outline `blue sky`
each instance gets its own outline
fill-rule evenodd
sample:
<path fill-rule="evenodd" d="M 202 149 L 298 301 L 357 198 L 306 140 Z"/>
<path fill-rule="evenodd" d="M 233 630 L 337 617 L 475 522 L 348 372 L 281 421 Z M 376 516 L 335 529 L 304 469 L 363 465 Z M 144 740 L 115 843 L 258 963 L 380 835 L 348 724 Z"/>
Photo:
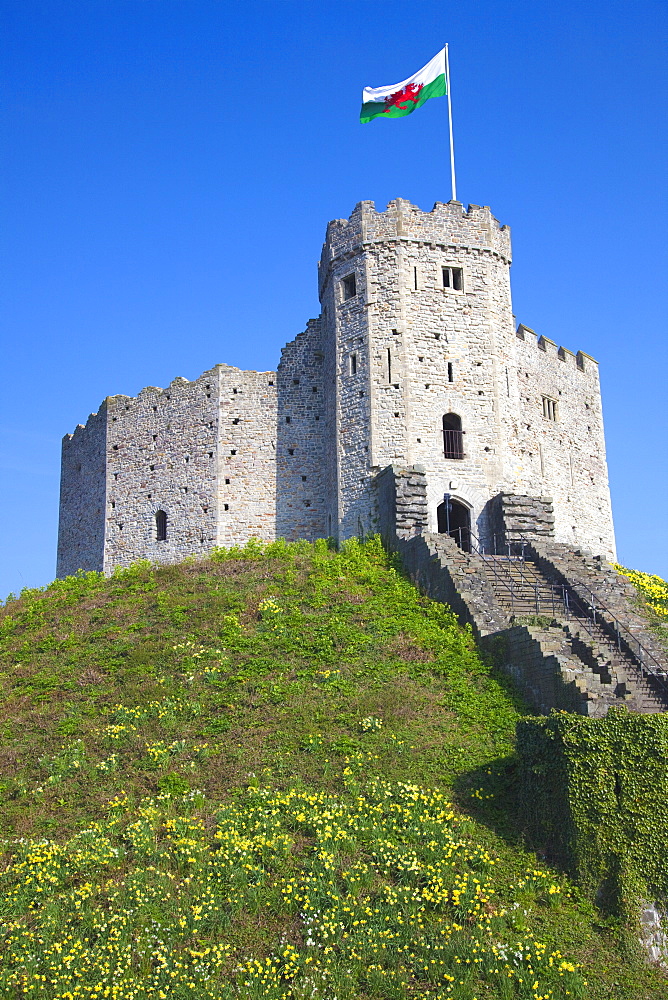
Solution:
<path fill-rule="evenodd" d="M 514 232 L 513 298 L 517 319 L 572 350 L 581 349 L 600 360 L 618 555 L 625 564 L 668 577 L 666 423 L 667 207 L 666 192 L 666 7 L 662 2 L 478 0 L 366 3 L 352 2 L 169 0 L 0 0 L 2 59 L 2 391 L 0 395 L 0 595 L 49 582 L 55 569 L 60 440 L 112 393 L 136 394 L 145 384 L 165 385 L 179 374 L 191 379 L 218 362 L 260 370 L 275 368 L 281 347 L 318 311 L 315 266 L 328 219 L 347 216 L 358 200 L 407 198 L 426 210 L 449 197 L 446 101 L 436 99 L 405 120 L 358 125 L 361 88 L 403 80 L 450 42 L 459 199 L 486 205 Z"/>

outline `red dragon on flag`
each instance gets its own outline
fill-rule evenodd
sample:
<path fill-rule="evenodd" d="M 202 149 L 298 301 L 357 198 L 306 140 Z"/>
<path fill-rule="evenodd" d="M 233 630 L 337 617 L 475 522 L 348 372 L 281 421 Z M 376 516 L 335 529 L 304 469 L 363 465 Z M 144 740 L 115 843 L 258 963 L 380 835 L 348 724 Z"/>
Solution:
<path fill-rule="evenodd" d="M 387 114 L 394 107 L 400 110 L 406 110 L 409 102 L 417 104 L 420 92 L 423 88 L 423 84 L 409 83 L 406 87 L 392 94 L 385 98 L 385 107 L 382 113 Z"/>

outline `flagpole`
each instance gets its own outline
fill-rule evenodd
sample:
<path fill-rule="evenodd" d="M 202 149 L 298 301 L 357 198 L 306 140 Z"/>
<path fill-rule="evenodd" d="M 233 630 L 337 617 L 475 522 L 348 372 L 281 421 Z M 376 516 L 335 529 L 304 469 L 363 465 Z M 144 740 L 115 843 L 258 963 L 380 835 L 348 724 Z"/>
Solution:
<path fill-rule="evenodd" d="M 452 114 L 451 91 L 449 64 L 448 43 L 446 43 L 445 48 L 446 74 L 447 93 L 448 105 L 449 131 L 450 153 L 451 178 L 452 196 L 452 201 L 457 201 L 455 172 L 454 149 Z"/>

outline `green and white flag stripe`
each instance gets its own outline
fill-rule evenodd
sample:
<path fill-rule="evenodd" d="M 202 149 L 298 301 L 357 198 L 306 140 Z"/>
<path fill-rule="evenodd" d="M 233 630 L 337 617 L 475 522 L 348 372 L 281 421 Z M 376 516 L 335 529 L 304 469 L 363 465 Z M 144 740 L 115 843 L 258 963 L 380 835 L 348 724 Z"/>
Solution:
<path fill-rule="evenodd" d="M 369 122 L 378 117 L 395 118 L 407 115 L 423 105 L 429 98 L 447 95 L 447 82 L 445 48 L 443 48 L 429 63 L 408 79 L 395 85 L 376 88 L 364 88 L 360 118 L 361 123 Z"/>

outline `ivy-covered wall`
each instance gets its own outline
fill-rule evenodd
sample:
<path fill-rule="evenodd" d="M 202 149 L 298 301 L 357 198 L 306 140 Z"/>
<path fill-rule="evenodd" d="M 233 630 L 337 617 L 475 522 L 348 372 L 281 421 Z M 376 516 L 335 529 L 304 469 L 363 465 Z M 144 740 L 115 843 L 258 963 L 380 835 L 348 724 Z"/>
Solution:
<path fill-rule="evenodd" d="M 517 726 L 517 745 L 520 762 L 520 818 L 529 844 L 566 865 L 601 907 L 619 914 L 637 898 L 668 899 L 668 714 L 643 715 L 612 708 L 605 718 L 596 719 L 560 712 L 547 717 L 522 719 Z"/>

